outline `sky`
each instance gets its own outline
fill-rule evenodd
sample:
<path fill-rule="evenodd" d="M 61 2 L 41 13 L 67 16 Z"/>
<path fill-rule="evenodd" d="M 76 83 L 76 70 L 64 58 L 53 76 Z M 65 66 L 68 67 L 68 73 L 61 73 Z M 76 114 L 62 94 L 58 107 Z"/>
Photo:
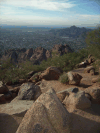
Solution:
<path fill-rule="evenodd" d="M 90 27 L 94 27 L 100 24 L 100 0 L 0 0 L 0 25 L 5 25 L 24 26 L 42 26 L 46 27 L 51 26 L 56 26 L 65 27 L 75 25 L 75 26 Z"/>

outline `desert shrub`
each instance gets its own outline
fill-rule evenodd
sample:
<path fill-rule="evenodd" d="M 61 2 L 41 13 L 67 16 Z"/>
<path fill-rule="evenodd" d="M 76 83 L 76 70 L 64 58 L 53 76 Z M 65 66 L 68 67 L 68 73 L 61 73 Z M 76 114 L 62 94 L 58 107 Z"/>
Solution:
<path fill-rule="evenodd" d="M 47 59 L 47 61 L 41 61 L 43 62 L 39 65 L 44 69 L 45 69 L 50 66 L 53 66 L 62 68 L 64 72 L 65 71 L 66 72 L 71 70 L 75 68 L 76 64 L 80 63 L 81 62 L 86 58 L 88 57 L 87 51 L 85 50 L 81 51 L 77 52 L 79 53 L 72 52 L 74 53 L 68 53 L 61 56 L 55 56 L 52 58 Z"/>
<path fill-rule="evenodd" d="M 67 73 L 63 73 L 59 78 L 59 80 L 60 82 L 66 84 L 64 83 L 68 83 L 69 79 L 68 81 L 68 77 Z"/>
<path fill-rule="evenodd" d="M 99 28 L 92 31 L 88 33 L 87 38 L 86 36 L 86 41 L 88 48 L 88 52 L 93 55 L 96 59 L 98 58 L 99 60 L 100 56 L 100 26 Z"/>
<path fill-rule="evenodd" d="M 8 60 L 4 61 L 2 61 L 2 64 L 0 69 L 0 73 L 1 77 L 0 75 L 0 80 L 4 82 L 5 83 L 9 81 L 13 82 L 13 83 L 18 81 L 19 80 L 17 79 L 26 78 L 26 71 L 24 70 L 22 70 L 16 67 L 10 60 L 10 57 Z"/>

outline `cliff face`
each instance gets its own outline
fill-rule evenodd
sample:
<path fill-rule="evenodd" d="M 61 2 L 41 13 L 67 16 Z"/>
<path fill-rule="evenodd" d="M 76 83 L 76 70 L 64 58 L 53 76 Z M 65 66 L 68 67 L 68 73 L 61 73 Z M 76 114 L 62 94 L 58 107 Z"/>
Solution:
<path fill-rule="evenodd" d="M 59 44 L 61 45 L 55 45 L 51 50 L 47 50 L 41 47 L 37 47 L 34 51 L 32 48 L 26 50 L 25 48 L 23 49 L 16 49 L 18 50 L 11 49 L 4 52 L 4 55 L 2 55 L 1 60 L 5 60 L 11 57 L 11 61 L 13 61 L 13 63 L 23 62 L 24 61 L 28 60 L 33 62 L 33 64 L 39 64 L 42 62 L 40 61 L 46 60 L 51 57 L 52 57 L 52 53 L 55 52 L 57 53 L 55 54 L 60 54 L 60 56 L 69 52 L 72 52 L 71 48 L 66 44 L 67 45 L 63 45 Z"/>

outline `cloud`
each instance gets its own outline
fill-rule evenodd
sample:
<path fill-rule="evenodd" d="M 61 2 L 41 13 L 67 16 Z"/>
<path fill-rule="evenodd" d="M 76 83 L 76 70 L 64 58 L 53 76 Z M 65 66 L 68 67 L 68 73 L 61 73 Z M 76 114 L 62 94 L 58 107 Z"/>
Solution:
<path fill-rule="evenodd" d="M 52 0 L 1 0 L 1 5 L 4 4 L 8 5 L 8 6 L 23 7 L 29 7 L 33 9 L 40 9 L 54 11 L 63 11 L 65 9 L 70 8 L 76 6 L 75 4 L 72 4 L 72 2 L 70 2 L 67 0 L 67 2 L 64 0 L 60 1 Z"/>
<path fill-rule="evenodd" d="M 76 25 L 76 26 L 81 24 L 84 25 L 95 25 L 99 23 L 100 23 L 100 15 L 96 15 L 78 14 L 72 13 L 69 11 L 68 13 L 68 9 L 67 12 L 66 9 L 70 8 L 77 5 L 73 4 L 73 2 L 69 2 L 69 0 L 0 0 L 0 24 L 18 25 L 61 25 L 65 26 L 70 25 Z M 51 13 L 50 11 L 63 11 L 64 9 L 65 11 L 66 12 L 55 12 Z M 39 9 L 50 10 L 48 11 L 34 10 L 36 9 Z"/>
<path fill-rule="evenodd" d="M 0 10 L 0 15 L 18 15 L 19 14 L 20 15 L 24 15 L 25 13 L 26 12 L 22 10 L 11 6 L 2 6 L 4 5 L 0 6 L 1 7 Z"/>

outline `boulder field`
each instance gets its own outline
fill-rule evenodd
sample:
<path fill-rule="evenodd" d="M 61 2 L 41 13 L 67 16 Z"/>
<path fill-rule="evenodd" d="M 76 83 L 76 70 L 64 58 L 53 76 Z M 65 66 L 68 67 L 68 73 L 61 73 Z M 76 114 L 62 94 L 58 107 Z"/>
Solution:
<path fill-rule="evenodd" d="M 92 66 L 91 67 L 81 68 L 76 69 L 67 73 L 66 73 L 68 77 L 69 81 L 67 84 L 63 84 L 58 81 L 59 77 L 62 73 L 62 71 L 58 68 L 54 67 L 50 67 L 48 68 L 44 71 L 40 73 L 31 72 L 27 74 L 30 76 L 28 80 L 24 80 L 20 79 L 19 83 L 15 85 L 9 84 L 4 84 L 1 80 L 0 83 L 0 133 L 100 133 L 100 86 L 99 82 L 95 83 L 93 81 L 94 78 L 97 78 L 98 75 L 95 75 L 95 73 L 91 75 L 90 71 L 95 69 Z"/>

